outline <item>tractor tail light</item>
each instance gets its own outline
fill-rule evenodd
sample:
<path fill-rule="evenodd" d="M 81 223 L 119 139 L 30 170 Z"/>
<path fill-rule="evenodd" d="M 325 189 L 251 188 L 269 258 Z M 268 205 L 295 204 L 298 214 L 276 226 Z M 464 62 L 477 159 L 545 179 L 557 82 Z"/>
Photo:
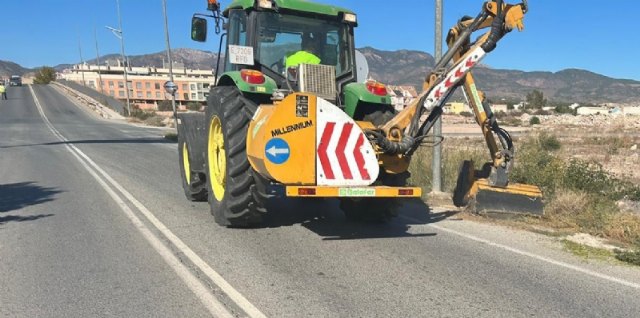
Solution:
<path fill-rule="evenodd" d="M 314 188 L 298 188 L 298 195 L 305 196 L 312 196 L 316 195 L 316 189 Z"/>
<path fill-rule="evenodd" d="M 398 195 L 403 196 L 412 196 L 413 194 L 413 189 L 399 189 L 398 191 Z"/>
<path fill-rule="evenodd" d="M 262 72 L 256 70 L 244 69 L 242 70 L 241 71 L 241 78 L 246 82 L 250 84 L 262 84 L 265 82 L 265 78 Z"/>
<path fill-rule="evenodd" d="M 387 94 L 386 86 L 384 84 L 374 81 L 369 81 L 366 83 L 366 87 L 368 91 L 375 95 L 382 96 L 386 96 Z"/>

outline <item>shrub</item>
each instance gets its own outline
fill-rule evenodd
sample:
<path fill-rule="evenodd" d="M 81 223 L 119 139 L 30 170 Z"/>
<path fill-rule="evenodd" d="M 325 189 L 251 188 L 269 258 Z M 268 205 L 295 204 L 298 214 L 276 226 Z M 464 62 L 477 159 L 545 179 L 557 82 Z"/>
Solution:
<path fill-rule="evenodd" d="M 172 101 L 166 100 L 162 100 L 164 101 L 160 101 L 157 106 L 158 111 L 173 111 L 173 108 Z"/>
<path fill-rule="evenodd" d="M 140 109 L 137 105 L 133 105 L 131 112 L 130 117 L 136 118 L 143 121 L 146 120 L 151 117 L 155 116 L 155 112 L 153 111 L 145 111 Z"/>
<path fill-rule="evenodd" d="M 553 200 L 550 200 L 544 209 L 545 214 L 545 218 L 551 221 L 553 226 L 561 228 L 574 229 L 579 229 L 579 227 L 575 220 L 576 216 L 587 211 L 589 203 L 587 194 L 583 192 L 579 192 L 568 190 L 560 189 Z"/>
<path fill-rule="evenodd" d="M 199 111 L 201 107 L 201 104 L 198 102 L 192 102 L 194 101 L 187 103 L 186 107 L 188 110 L 195 111 Z"/>
<path fill-rule="evenodd" d="M 541 133 L 537 138 L 540 146 L 543 150 L 550 151 L 555 151 L 560 149 L 561 148 L 561 144 L 560 142 L 555 135 L 551 135 L 546 133 Z"/>
<path fill-rule="evenodd" d="M 536 116 L 534 116 L 530 118 L 529 123 L 531 125 L 539 125 L 541 123 L 539 118 Z"/>
<path fill-rule="evenodd" d="M 34 80 L 35 85 L 36 84 L 48 84 L 56 79 L 56 70 L 51 67 L 50 67 L 45 66 L 37 70 Z"/>
<path fill-rule="evenodd" d="M 567 105 L 559 105 L 561 106 L 556 106 L 555 111 L 560 114 L 570 114 L 575 115 L 575 111 L 572 109 Z"/>
<path fill-rule="evenodd" d="M 160 127 L 164 126 L 163 122 L 164 118 L 163 116 L 159 116 L 154 114 L 153 115 L 144 120 L 144 123 L 151 126 L 155 126 Z"/>
<path fill-rule="evenodd" d="M 598 194 L 610 200 L 617 201 L 626 198 L 633 201 L 640 201 L 640 187 L 630 182 L 619 179 L 613 176 L 605 170 L 599 163 L 573 159 L 567 164 L 563 179 L 563 183 L 564 187 L 571 189 L 584 191 L 591 194 Z"/>
<path fill-rule="evenodd" d="M 535 137 L 521 140 L 520 149 L 516 154 L 516 159 L 511 174 L 511 181 L 537 185 L 542 189 L 546 196 L 553 196 L 556 191 L 562 184 L 562 178 L 564 171 L 564 164 L 562 160 L 543 148 L 539 137 Z"/>
<path fill-rule="evenodd" d="M 617 251 L 616 254 L 616 258 L 621 261 L 640 266 L 640 251 L 634 251 L 636 252 L 630 251 Z"/>

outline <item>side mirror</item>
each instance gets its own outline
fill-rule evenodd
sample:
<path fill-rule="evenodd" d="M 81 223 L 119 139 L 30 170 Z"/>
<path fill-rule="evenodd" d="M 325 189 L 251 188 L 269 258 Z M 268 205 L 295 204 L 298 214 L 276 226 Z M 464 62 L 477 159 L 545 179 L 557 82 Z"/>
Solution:
<path fill-rule="evenodd" d="M 207 37 L 207 20 L 203 18 L 193 16 L 191 26 L 191 39 L 198 42 L 205 42 Z"/>
<path fill-rule="evenodd" d="M 359 51 L 355 51 L 356 68 L 357 82 L 360 83 L 365 83 L 368 78 L 369 74 L 369 66 L 366 58 L 364 54 Z"/>

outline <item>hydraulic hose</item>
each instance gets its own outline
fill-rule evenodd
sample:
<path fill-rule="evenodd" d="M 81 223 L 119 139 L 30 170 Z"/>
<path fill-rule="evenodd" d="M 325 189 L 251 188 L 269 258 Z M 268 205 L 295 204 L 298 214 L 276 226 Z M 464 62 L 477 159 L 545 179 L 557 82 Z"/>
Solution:
<path fill-rule="evenodd" d="M 497 6 L 497 13 L 493 21 L 491 26 L 491 30 L 486 42 L 481 45 L 481 47 L 484 51 L 488 53 L 492 51 L 496 48 L 498 41 L 505 35 L 504 28 L 504 23 L 505 17 L 502 10 L 503 0 L 496 1 Z"/>
<path fill-rule="evenodd" d="M 408 135 L 403 136 L 402 140 L 399 142 L 395 142 L 391 141 L 385 137 L 381 133 L 380 135 L 376 136 L 377 144 L 385 154 L 393 155 L 396 154 L 403 154 L 407 153 L 412 149 L 416 142 L 416 139 Z"/>

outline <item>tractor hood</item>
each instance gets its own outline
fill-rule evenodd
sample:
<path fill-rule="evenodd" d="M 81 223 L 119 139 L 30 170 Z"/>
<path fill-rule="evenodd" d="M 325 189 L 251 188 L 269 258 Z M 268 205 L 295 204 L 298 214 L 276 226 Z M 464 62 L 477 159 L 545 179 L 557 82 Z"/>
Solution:
<path fill-rule="evenodd" d="M 341 13 L 355 13 L 350 10 L 345 8 L 323 4 L 304 0 L 272 0 L 275 6 L 281 9 L 285 9 L 295 11 L 307 12 L 320 14 L 333 16 L 337 16 Z M 257 0 L 235 0 L 224 10 L 224 15 L 227 16 L 229 10 L 239 8 L 246 9 L 253 8 Z"/>

